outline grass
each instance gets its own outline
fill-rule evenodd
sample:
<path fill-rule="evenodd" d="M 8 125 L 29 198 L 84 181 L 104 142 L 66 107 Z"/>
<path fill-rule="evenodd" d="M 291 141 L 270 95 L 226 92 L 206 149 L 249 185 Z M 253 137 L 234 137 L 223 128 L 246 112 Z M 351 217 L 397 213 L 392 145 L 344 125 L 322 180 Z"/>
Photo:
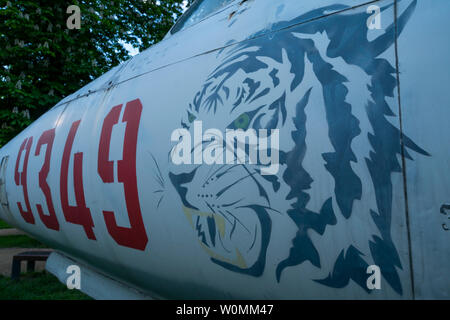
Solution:
<path fill-rule="evenodd" d="M 88 300 L 92 299 L 78 290 L 70 290 L 64 285 L 54 276 L 44 271 L 40 272 L 26 273 L 22 274 L 19 280 L 12 280 L 11 278 L 0 275 L 0 300 Z M 36 240 L 24 235 L 0 236 L 0 248 L 47 248 L 47 246 Z M 12 228 L 0 219 L 0 229 Z"/>
<path fill-rule="evenodd" d="M 8 229 L 13 228 L 7 224 L 7 223 L 2 220 L 0 220 L 0 229 Z"/>
<path fill-rule="evenodd" d="M 47 246 L 36 240 L 29 237 L 25 235 L 11 235 L 7 236 L 0 236 L 0 248 L 47 248 Z"/>
<path fill-rule="evenodd" d="M 64 285 L 54 276 L 44 271 L 40 272 L 26 273 L 22 274 L 19 280 L 13 280 L 8 277 L 0 276 L 0 300 L 85 300 L 91 298 L 77 290 L 70 290 Z M 0 248 L 46 248 L 46 246 L 40 242 L 25 235 L 10 235 L 8 236 L 0 236 Z"/>
<path fill-rule="evenodd" d="M 91 298 L 77 290 L 70 290 L 64 285 L 54 276 L 44 271 L 45 272 L 38 272 L 22 274 L 19 280 L 14 280 L 0 275 L 0 300 L 91 300 Z"/>
<path fill-rule="evenodd" d="M 9 235 L 7 236 L 0 236 L 0 248 L 46 248 L 46 246 L 40 242 L 25 235 Z M 11 229 L 12 227 L 2 220 L 0 220 L 0 229 Z"/>

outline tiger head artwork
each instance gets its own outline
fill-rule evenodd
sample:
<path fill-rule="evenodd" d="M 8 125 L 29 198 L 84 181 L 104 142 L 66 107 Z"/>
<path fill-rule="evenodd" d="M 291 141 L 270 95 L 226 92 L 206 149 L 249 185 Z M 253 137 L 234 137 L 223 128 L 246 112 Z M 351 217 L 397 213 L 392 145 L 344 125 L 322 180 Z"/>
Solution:
<path fill-rule="evenodd" d="M 412 159 L 410 150 L 422 156 L 429 155 L 399 130 L 396 120 L 397 72 L 394 59 L 384 54 L 392 49 L 415 9 L 416 1 L 412 1 L 408 8 L 400 14 L 396 22 L 386 28 L 384 33 L 369 40 L 366 12 L 361 10 L 344 10 L 350 7 L 342 5 L 324 7 L 272 26 L 277 32 L 255 34 L 245 41 L 229 46 L 217 53 L 218 64 L 187 105 L 181 120 L 182 128 L 193 133 L 196 121 L 202 121 L 203 129 L 215 128 L 224 133 L 228 130 L 268 132 L 268 141 L 275 129 L 279 131 L 279 144 L 276 152 L 279 165 L 275 174 L 261 174 L 266 165 L 260 162 L 227 164 L 222 161 L 190 166 L 172 166 L 169 177 L 179 196 L 180 207 L 212 263 L 230 271 L 258 277 L 266 271 L 268 248 L 271 244 L 286 255 L 274 268 L 274 277 L 280 282 L 286 269 L 308 262 L 315 268 L 328 268 L 326 277 L 312 281 L 333 288 L 344 288 L 351 280 L 366 291 L 367 268 L 371 263 L 380 266 L 383 278 L 400 295 L 403 291 L 398 271 L 403 268 L 392 234 L 393 198 L 392 174 L 401 172 L 402 142 L 406 158 Z M 342 243 L 332 263 L 324 263 L 320 240 L 330 233 L 346 232 L 343 225 L 353 218 L 373 224 L 371 235 L 366 233 Z M 295 232 L 284 245 L 274 237 L 273 228 L 275 222 Z M 299 23 L 340 8 L 341 13 L 306 23 Z M 220 143 L 215 150 L 218 159 L 226 152 L 227 144 Z M 358 209 L 368 196 L 373 198 L 367 210 Z M 200 143 L 207 145 L 219 141 L 213 138 Z"/>

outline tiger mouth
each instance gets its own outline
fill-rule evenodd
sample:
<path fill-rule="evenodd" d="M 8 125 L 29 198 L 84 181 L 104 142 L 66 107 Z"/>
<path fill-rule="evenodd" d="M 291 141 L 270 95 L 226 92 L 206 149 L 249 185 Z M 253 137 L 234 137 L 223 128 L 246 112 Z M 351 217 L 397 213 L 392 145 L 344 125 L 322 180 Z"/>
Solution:
<path fill-rule="evenodd" d="M 198 240 L 203 249 L 207 252 L 208 255 L 215 259 L 226 263 L 231 264 L 243 269 L 247 268 L 247 264 L 243 256 L 237 247 L 234 250 L 234 257 L 230 251 L 231 258 L 217 252 L 221 242 L 224 238 L 227 230 L 224 217 L 219 214 L 211 212 L 202 212 L 198 210 L 187 207 L 183 205 L 182 208 L 192 228 L 197 234 L 199 238 Z M 223 245 L 221 246 L 227 251 Z"/>

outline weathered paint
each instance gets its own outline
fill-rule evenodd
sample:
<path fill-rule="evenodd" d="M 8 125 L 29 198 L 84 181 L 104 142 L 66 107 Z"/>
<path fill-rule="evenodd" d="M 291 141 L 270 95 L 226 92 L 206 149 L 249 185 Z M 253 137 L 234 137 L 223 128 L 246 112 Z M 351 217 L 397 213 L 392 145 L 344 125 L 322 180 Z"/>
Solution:
<path fill-rule="evenodd" d="M 282 1 L 254 0 L 233 2 L 201 22 L 167 36 L 165 40 L 119 66 L 59 103 L 1 150 L 0 187 L 1 217 L 74 259 L 153 296 L 169 298 L 341 298 L 374 299 L 449 298 L 450 277 L 446 271 L 449 260 L 448 236 L 450 195 L 448 140 L 445 135 L 450 91 L 444 89 L 450 82 L 445 68 L 450 56 L 449 40 L 437 31 L 445 30 L 450 4 L 446 1 L 385 0 L 381 1 Z M 193 122 L 201 120 L 205 128 L 230 129 L 280 129 L 280 170 L 275 176 L 260 175 L 261 165 L 174 165 L 168 157 L 174 146 L 170 136 L 178 127 L 193 131 Z M 367 29 L 368 7 L 374 4 L 382 8 L 382 30 Z M 382 276 L 382 290 L 367 289 L 368 265 L 379 265 Z"/>

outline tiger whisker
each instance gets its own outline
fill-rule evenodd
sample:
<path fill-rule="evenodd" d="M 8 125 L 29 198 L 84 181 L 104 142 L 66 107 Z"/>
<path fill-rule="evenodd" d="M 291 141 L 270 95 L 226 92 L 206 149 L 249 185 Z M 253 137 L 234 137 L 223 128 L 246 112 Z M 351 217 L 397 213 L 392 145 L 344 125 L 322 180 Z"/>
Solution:
<path fill-rule="evenodd" d="M 215 211 L 210 204 L 206 201 L 205 202 L 205 203 L 208 207 L 213 213 L 217 213 Z M 221 214 L 231 225 L 232 223 L 227 217 L 222 214 Z"/>
<path fill-rule="evenodd" d="M 250 174 L 246 176 L 239 179 L 233 183 L 229 185 L 221 190 L 216 194 L 216 198 L 220 198 L 223 193 L 240 182 L 241 182 L 246 179 L 254 175 L 256 173 L 250 173 Z"/>
<path fill-rule="evenodd" d="M 234 218 L 250 235 L 251 233 L 240 220 L 229 211 L 227 210 L 224 211 L 226 212 Z"/>

